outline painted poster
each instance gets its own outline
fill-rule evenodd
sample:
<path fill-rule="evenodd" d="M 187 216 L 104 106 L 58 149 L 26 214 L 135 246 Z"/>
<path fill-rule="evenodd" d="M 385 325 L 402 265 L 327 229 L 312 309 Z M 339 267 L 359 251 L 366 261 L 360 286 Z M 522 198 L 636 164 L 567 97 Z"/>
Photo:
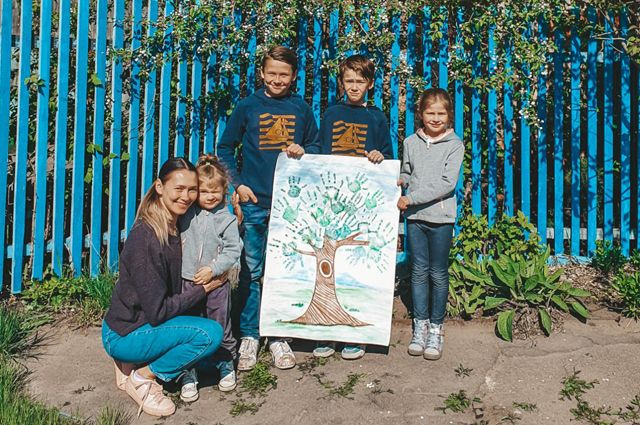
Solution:
<path fill-rule="evenodd" d="M 260 317 L 260 335 L 385 345 L 389 345 L 394 287 L 399 213 L 396 205 L 401 192 L 396 183 L 399 175 L 400 163 L 396 160 L 386 160 L 379 164 L 372 164 L 367 159 L 343 156 L 305 155 L 299 160 L 290 159 L 281 153 L 276 167 Z"/>

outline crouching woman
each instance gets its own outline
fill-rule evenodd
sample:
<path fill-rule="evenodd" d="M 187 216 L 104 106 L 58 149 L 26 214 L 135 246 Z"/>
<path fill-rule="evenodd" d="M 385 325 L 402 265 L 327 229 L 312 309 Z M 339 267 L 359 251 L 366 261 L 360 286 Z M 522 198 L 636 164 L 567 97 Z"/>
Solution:
<path fill-rule="evenodd" d="M 185 213 L 198 195 L 198 181 L 195 166 L 183 158 L 171 158 L 163 164 L 156 179 L 140 204 L 135 222 L 125 242 L 120 259 L 120 272 L 108 311 L 103 322 L 102 339 L 105 350 L 116 362 L 116 384 L 133 398 L 139 406 L 138 415 L 141 411 L 154 416 L 167 416 L 175 413 L 175 406 L 171 399 L 163 395 L 162 388 L 155 380 L 169 381 L 174 380 L 200 360 L 213 355 L 221 343 L 223 330 L 217 322 L 206 318 L 183 315 L 215 288 L 218 282 L 212 281 L 182 291 L 181 270 L 182 251 L 180 237 L 177 230 L 177 219 Z M 122 364 L 136 364 L 139 368 L 131 370 Z"/>

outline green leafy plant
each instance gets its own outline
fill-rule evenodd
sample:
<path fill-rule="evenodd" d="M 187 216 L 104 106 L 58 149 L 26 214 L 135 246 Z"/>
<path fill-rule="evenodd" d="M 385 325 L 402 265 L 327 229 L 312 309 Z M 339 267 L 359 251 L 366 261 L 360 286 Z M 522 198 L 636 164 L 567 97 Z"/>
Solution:
<path fill-rule="evenodd" d="M 492 288 L 488 291 L 492 294 L 485 298 L 484 306 L 485 310 L 495 310 L 499 311 L 496 325 L 499 336 L 508 341 L 512 341 L 514 318 L 530 317 L 532 313 L 538 316 L 539 324 L 547 335 L 552 332 L 552 323 L 551 312 L 554 308 L 566 312 L 572 312 L 585 319 L 589 318 L 589 313 L 581 300 L 591 295 L 588 291 L 574 287 L 568 282 L 561 282 L 562 269 L 550 273 L 548 264 L 549 252 L 548 247 L 544 252 L 528 259 L 520 255 L 502 256 L 489 264 L 493 273 Z"/>
<path fill-rule="evenodd" d="M 621 301 L 622 307 L 622 314 L 637 321 L 640 317 L 640 272 L 634 272 L 629 274 L 623 273 L 616 275 L 610 287 Z"/>
<path fill-rule="evenodd" d="M 36 315 L 15 309 L 0 305 L 0 358 L 14 358 L 20 356 L 24 356 L 33 348 L 39 344 L 42 340 L 36 332 L 39 327 L 50 321 L 50 317 L 40 314 Z"/>
<path fill-rule="evenodd" d="M 450 393 L 447 397 L 443 402 L 444 405 L 440 407 L 436 407 L 435 410 L 439 410 L 446 414 L 447 410 L 449 410 L 455 413 L 465 412 L 473 403 L 480 403 L 483 401 L 479 398 L 475 397 L 472 399 L 469 398 L 464 390 L 460 390 L 456 393 Z"/>
<path fill-rule="evenodd" d="M 266 363 L 259 361 L 256 365 L 241 381 L 241 386 L 244 391 L 248 391 L 251 395 L 262 394 L 266 393 L 268 390 L 277 388 L 277 377 L 270 372 L 269 367 Z"/>
<path fill-rule="evenodd" d="M 579 400 L 586 391 L 594 388 L 594 386 L 599 382 L 595 380 L 591 381 L 587 381 L 579 377 L 580 371 L 575 369 L 572 374 L 565 377 L 562 381 L 563 386 L 560 392 L 560 400 L 570 400 L 574 399 Z"/>
<path fill-rule="evenodd" d="M 470 318 L 474 316 L 484 304 L 484 298 L 486 294 L 486 288 L 491 285 L 491 279 L 488 267 L 489 260 L 486 258 L 479 260 L 474 252 L 470 257 L 467 253 L 462 259 L 455 258 L 449 268 L 450 275 L 449 284 L 449 302 L 446 308 L 450 316 L 461 316 L 465 318 Z"/>
<path fill-rule="evenodd" d="M 626 260 L 618 243 L 613 243 L 607 240 L 598 240 L 596 243 L 596 249 L 591 261 L 591 265 L 598 270 L 607 275 L 618 272 L 623 267 L 626 262 Z"/>
<path fill-rule="evenodd" d="M 320 372 L 313 375 L 324 388 L 328 390 L 328 394 L 325 398 L 343 398 L 352 399 L 352 395 L 358 382 L 362 380 L 365 374 L 359 373 L 351 373 L 347 375 L 347 378 L 343 384 L 337 385 L 332 381 L 324 380 L 324 373 Z"/>

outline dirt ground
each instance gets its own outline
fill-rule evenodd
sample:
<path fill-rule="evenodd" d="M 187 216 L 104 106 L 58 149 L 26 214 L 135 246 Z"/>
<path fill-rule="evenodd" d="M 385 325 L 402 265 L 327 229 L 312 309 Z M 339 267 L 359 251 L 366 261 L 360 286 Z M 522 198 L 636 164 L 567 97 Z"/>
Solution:
<path fill-rule="evenodd" d="M 371 348 L 362 360 L 344 361 L 336 357 L 321 365 L 313 362 L 309 342 L 297 341 L 292 344 L 300 365 L 289 371 L 271 370 L 277 378 L 277 387 L 261 395 L 251 396 L 239 386 L 236 392 L 224 394 L 218 390 L 213 377 L 206 379 L 199 400 L 189 405 L 179 404 L 175 416 L 159 419 L 143 415 L 133 423 L 140 424 L 385 424 L 563 424 L 576 423 L 570 411 L 576 404 L 575 400 L 559 400 L 563 378 L 578 370 L 582 379 L 598 382 L 584 398 L 595 407 L 603 406 L 624 407 L 640 390 L 640 324 L 616 321 L 617 314 L 601 309 L 592 312 L 593 317 L 585 324 L 571 317 L 567 318 L 562 331 L 551 336 L 509 343 L 497 339 L 491 321 L 447 321 L 444 357 L 434 363 L 405 353 L 411 330 L 409 319 L 395 319 L 390 348 Z M 91 418 L 106 405 L 123 406 L 134 415 L 137 408 L 126 394 L 115 387 L 112 364 L 102 348 L 99 329 L 75 330 L 64 324 L 50 329 L 48 344 L 40 350 L 39 358 L 29 360 L 27 365 L 32 372 L 31 390 L 39 398 L 69 414 Z M 461 414 L 439 410 L 448 396 L 463 389 L 470 399 L 479 398 Z M 254 413 L 246 411 L 232 417 L 231 409 L 241 410 L 242 404 L 259 409 Z M 536 404 L 532 412 L 514 406 L 515 402 Z"/>

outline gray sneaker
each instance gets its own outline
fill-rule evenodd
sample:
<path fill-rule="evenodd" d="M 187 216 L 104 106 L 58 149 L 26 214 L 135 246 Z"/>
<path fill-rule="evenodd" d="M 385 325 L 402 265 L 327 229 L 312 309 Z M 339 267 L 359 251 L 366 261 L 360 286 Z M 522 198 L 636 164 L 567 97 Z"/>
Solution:
<path fill-rule="evenodd" d="M 437 360 L 441 357 L 443 349 L 444 335 L 443 324 L 438 324 L 440 325 L 430 323 L 428 329 L 428 330 L 423 357 L 428 360 Z"/>
<path fill-rule="evenodd" d="M 429 319 L 417 319 L 413 318 L 413 334 L 412 338 L 408 347 L 408 354 L 415 356 L 423 355 L 425 347 L 426 332 L 428 328 L 429 324 Z"/>

